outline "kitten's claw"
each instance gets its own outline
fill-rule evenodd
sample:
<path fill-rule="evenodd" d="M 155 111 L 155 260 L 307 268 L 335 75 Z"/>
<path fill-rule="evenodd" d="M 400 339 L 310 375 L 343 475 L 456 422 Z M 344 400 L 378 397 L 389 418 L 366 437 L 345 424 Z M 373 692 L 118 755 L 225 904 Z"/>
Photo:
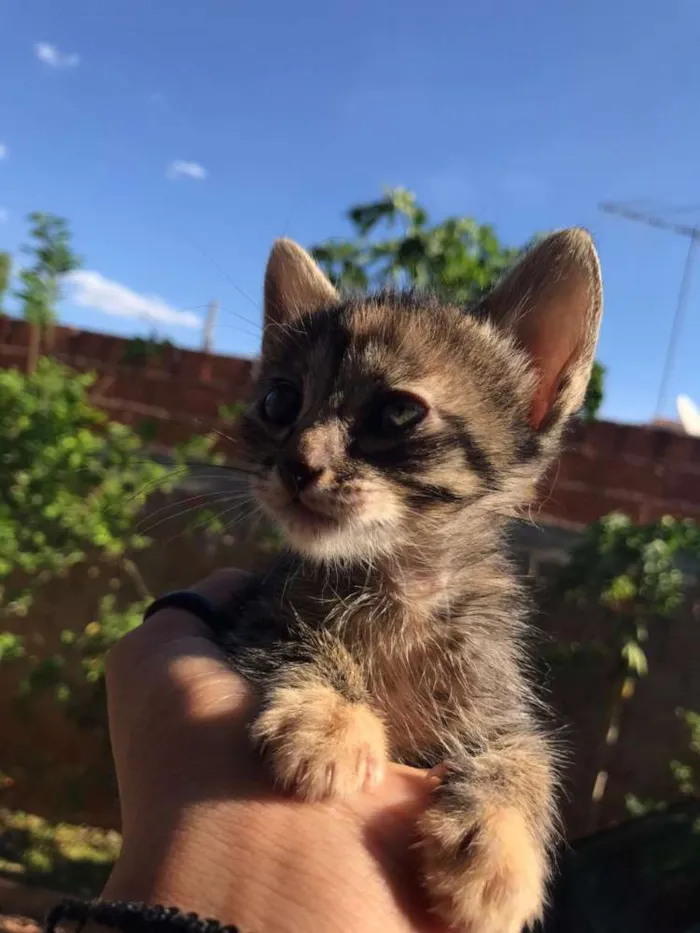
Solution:
<path fill-rule="evenodd" d="M 272 693 L 264 711 L 253 724 L 252 733 L 255 740 L 262 745 L 271 759 L 277 783 L 309 800 L 346 797 L 375 788 L 383 781 L 387 753 L 384 727 L 378 717 L 364 704 L 347 702 L 333 689 L 314 684 L 309 686 L 279 687 Z"/>
<path fill-rule="evenodd" d="M 439 763 L 429 770 L 426 776 L 428 780 L 433 780 L 438 783 L 442 783 L 446 779 L 449 774 L 457 771 L 457 766 L 455 763 L 448 761 L 444 761 Z"/>

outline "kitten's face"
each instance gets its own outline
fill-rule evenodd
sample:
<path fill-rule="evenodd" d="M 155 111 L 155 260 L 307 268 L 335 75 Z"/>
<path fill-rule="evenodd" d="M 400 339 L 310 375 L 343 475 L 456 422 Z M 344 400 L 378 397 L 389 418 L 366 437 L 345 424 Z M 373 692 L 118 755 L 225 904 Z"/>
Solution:
<path fill-rule="evenodd" d="M 271 254 L 265 280 L 265 326 L 260 374 L 253 403 L 241 419 L 238 432 L 245 458 L 258 468 L 253 488 L 263 508 L 274 518 L 294 549 L 317 560 L 370 559 L 409 543 L 418 548 L 451 527 L 450 518 L 479 504 L 500 513 L 521 505 L 534 481 L 556 450 L 563 426 L 582 402 L 593 361 L 602 307 L 598 260 L 589 235 L 575 229 L 552 235 L 535 247 L 473 313 L 403 296 L 343 302 L 308 254 L 289 241 L 278 241 Z"/>
<path fill-rule="evenodd" d="M 263 470 L 253 487 L 259 501 L 280 527 L 293 549 L 316 559 L 367 558 L 391 550 L 408 535 L 419 543 L 422 526 L 434 528 L 436 517 L 450 515 L 501 489 L 509 467 L 532 455 L 536 448 L 526 422 L 527 402 L 522 362 L 507 339 L 456 309 L 387 300 L 339 304 L 296 321 L 293 327 L 279 329 L 266 344 L 255 400 L 239 426 L 247 458 Z"/>

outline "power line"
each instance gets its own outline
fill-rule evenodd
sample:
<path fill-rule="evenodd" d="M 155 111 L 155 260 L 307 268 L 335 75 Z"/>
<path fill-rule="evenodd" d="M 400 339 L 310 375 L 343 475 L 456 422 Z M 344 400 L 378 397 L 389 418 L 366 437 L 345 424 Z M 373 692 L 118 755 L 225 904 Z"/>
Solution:
<path fill-rule="evenodd" d="M 684 319 L 688 303 L 692 269 L 698 244 L 700 240 L 700 227 L 691 225 L 677 223 L 655 215 L 646 213 L 629 206 L 619 203 L 605 202 L 600 205 L 603 211 L 668 232 L 688 238 L 690 242 L 682 274 L 679 292 L 656 402 L 655 414 L 657 418 L 661 416 Z"/>

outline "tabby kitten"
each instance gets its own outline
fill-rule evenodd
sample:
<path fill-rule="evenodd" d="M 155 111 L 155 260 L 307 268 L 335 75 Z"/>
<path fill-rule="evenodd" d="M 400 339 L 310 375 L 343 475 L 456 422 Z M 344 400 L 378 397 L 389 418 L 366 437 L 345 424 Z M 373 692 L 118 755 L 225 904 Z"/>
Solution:
<path fill-rule="evenodd" d="M 351 299 L 340 297 L 307 253 L 287 239 L 275 243 L 266 272 L 264 337 L 255 400 L 239 421 L 239 441 L 246 460 L 255 470 L 254 495 L 283 531 L 289 549 L 266 574 L 254 580 L 235 611 L 235 622 L 222 638 L 235 667 L 258 686 L 262 706 L 251 733 L 270 758 L 277 781 L 309 800 L 350 795 L 378 785 L 390 760 L 423 766 L 450 763 L 419 826 L 427 888 L 440 915 L 456 928 L 482 933 L 516 933 L 541 915 L 557 821 L 553 742 L 538 721 L 538 702 L 527 679 L 525 599 L 504 547 L 508 520 L 528 501 L 534 484 L 557 452 L 565 423 L 581 405 L 592 365 L 602 309 L 601 282 L 595 247 L 586 232 L 575 229 L 554 234 L 536 246 L 485 300 L 468 310 L 413 295 L 386 293 Z"/>

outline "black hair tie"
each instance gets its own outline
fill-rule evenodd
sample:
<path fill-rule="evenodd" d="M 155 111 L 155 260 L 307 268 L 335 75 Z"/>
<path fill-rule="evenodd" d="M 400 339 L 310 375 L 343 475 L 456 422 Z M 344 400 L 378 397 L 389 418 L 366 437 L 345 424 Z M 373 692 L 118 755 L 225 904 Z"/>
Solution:
<path fill-rule="evenodd" d="M 144 621 L 162 609 L 175 608 L 189 612 L 210 628 L 216 635 L 230 626 L 230 622 L 223 611 L 213 606 L 206 598 L 191 590 L 183 590 L 169 593 L 157 598 L 146 610 L 143 617 Z"/>
<path fill-rule="evenodd" d="M 196 913 L 184 913 L 175 908 L 130 901 L 107 901 L 100 899 L 81 901 L 69 898 L 60 902 L 49 911 L 44 928 L 46 933 L 57 933 L 57 924 L 62 923 L 76 923 L 79 931 L 89 922 L 130 933 L 239 933 L 238 928 L 230 924 L 225 925 L 213 919 L 201 919 Z"/>

